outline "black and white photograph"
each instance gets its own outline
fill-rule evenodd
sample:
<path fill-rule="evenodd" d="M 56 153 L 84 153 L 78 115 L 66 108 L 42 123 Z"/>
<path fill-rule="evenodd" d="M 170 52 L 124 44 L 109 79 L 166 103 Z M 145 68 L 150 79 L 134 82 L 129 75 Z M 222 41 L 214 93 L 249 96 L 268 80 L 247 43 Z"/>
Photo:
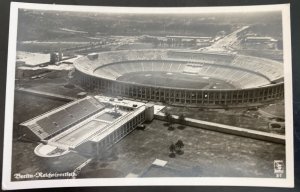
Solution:
<path fill-rule="evenodd" d="M 11 189 L 80 186 L 196 185 L 294 187 L 293 146 L 292 70 L 289 4 L 273 5 L 217 7 L 160 8 L 83 6 L 12 3 L 10 19 L 5 115 L 2 189 Z"/>

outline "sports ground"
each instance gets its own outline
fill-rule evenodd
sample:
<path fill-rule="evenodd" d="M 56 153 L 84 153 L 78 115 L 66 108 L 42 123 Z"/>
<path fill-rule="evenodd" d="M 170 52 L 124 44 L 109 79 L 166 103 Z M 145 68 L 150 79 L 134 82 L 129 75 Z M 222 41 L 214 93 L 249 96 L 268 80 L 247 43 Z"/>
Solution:
<path fill-rule="evenodd" d="M 161 72 L 151 71 L 147 71 L 145 72 L 135 72 L 127 73 L 118 78 L 117 80 L 136 83 L 141 84 L 153 86 L 157 86 L 177 88 L 198 89 L 234 89 L 235 87 L 231 84 L 225 81 L 219 79 L 213 78 L 206 76 L 201 76 L 192 74 L 182 73 Z"/>

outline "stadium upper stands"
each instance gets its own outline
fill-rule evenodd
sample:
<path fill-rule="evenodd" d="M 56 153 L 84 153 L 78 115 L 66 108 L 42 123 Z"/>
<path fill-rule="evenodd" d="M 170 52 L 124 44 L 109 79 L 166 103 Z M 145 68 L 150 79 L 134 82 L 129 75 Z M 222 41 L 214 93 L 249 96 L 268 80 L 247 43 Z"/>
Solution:
<path fill-rule="evenodd" d="M 283 77 L 283 68 L 282 63 L 268 59 L 258 58 L 250 56 L 240 55 L 225 53 L 204 52 L 187 50 L 160 50 L 153 49 L 149 50 L 130 50 L 103 52 L 98 54 L 98 58 L 92 60 L 86 57 L 83 57 L 75 61 L 75 67 L 96 76 L 112 80 L 116 80 L 121 76 L 128 73 L 143 71 L 153 71 L 179 73 L 189 73 L 191 72 L 196 75 L 206 76 L 216 78 L 227 81 L 239 88 L 247 88 L 263 86 Z M 192 69 L 191 64 L 201 66 Z"/>
<path fill-rule="evenodd" d="M 40 115 L 36 120 L 34 124 L 28 125 L 26 124 L 32 120 L 30 120 L 20 124 L 26 126 L 32 131 L 41 139 L 46 139 L 50 138 L 59 133 L 69 128 L 79 122 L 91 116 L 104 108 L 104 106 L 92 97 L 88 97 L 77 101 L 76 103 L 68 104 L 55 109 L 51 111 L 48 115 L 44 114 Z"/>

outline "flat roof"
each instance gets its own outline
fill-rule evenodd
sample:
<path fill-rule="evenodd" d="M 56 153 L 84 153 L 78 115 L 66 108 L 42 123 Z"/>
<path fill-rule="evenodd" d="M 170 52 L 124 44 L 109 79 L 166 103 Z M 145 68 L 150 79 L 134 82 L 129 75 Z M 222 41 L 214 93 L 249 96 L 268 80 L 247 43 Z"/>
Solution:
<path fill-rule="evenodd" d="M 144 102 L 140 102 L 126 99 L 124 99 L 120 97 L 115 97 L 117 98 L 112 97 L 100 96 L 99 95 L 94 97 L 97 99 L 98 99 L 98 101 L 106 103 L 112 103 L 110 104 L 121 106 L 133 108 L 137 108 L 143 105 L 145 105 L 145 103 Z M 132 106 L 136 105 L 135 106 L 135 107 Z"/>
<path fill-rule="evenodd" d="M 105 138 L 107 136 L 111 133 L 116 130 L 123 125 L 135 117 L 139 114 L 146 109 L 145 105 L 141 106 L 139 106 L 136 110 L 128 112 L 129 113 L 124 114 L 119 118 L 114 121 L 110 124 L 109 125 L 106 129 L 104 129 L 92 138 L 88 140 L 95 142 L 98 142 Z"/>
<path fill-rule="evenodd" d="M 38 53 L 34 53 L 19 51 L 17 51 L 17 59 L 15 60 L 25 62 L 26 65 L 30 65 L 33 66 L 48 62 L 50 62 L 50 54 Z"/>
<path fill-rule="evenodd" d="M 202 52 L 202 54 L 215 55 L 230 56 L 234 55 L 233 53 L 228 51 L 218 50 L 217 49 L 211 50 L 200 49 L 198 50 L 172 50 L 172 52 L 176 52 L 181 53 L 179 52 L 188 53 L 197 53 L 201 54 Z"/>
<path fill-rule="evenodd" d="M 270 37 L 258 37 L 254 36 L 252 37 L 251 35 L 250 37 L 246 37 L 246 40 L 273 40 L 271 41 L 276 40 L 274 38 Z"/>
<path fill-rule="evenodd" d="M 61 64 L 59 65 L 49 65 L 42 67 L 38 66 L 34 66 L 34 64 L 32 67 L 28 66 L 21 66 L 16 69 L 25 70 L 42 70 L 40 69 L 49 70 L 71 70 L 75 67 L 73 65 L 67 64 Z"/>
<path fill-rule="evenodd" d="M 165 36 L 168 38 L 179 38 L 194 39 L 211 39 L 212 37 L 198 36 Z"/>

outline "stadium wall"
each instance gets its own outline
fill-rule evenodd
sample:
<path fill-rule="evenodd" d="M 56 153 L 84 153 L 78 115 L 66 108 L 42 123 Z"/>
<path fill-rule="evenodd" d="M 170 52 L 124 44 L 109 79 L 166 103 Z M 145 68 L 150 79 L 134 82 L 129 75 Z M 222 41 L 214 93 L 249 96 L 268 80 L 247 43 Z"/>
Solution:
<path fill-rule="evenodd" d="M 269 133 L 261 131 L 254 130 L 250 130 L 246 128 L 238 127 L 212 122 L 204 121 L 196 119 L 189 118 L 185 118 L 184 121 L 180 120 L 179 116 L 175 115 L 172 115 L 172 122 L 194 127 L 196 127 L 213 131 L 235 135 L 264 141 L 276 143 L 281 144 L 285 144 L 285 136 L 272 133 Z M 164 113 L 160 112 L 156 114 L 155 113 L 155 118 L 164 121 L 166 121 L 166 117 Z"/>
<path fill-rule="evenodd" d="M 159 87 L 144 85 L 101 78 L 76 70 L 75 77 L 77 82 L 91 91 L 112 96 L 122 96 L 136 99 L 167 103 L 172 105 L 185 106 L 195 106 L 202 107 L 206 106 L 213 107 L 223 107 L 221 108 L 229 107 L 258 106 L 276 100 L 284 99 L 284 83 L 273 84 L 262 87 L 230 90 L 201 90 L 177 88 Z"/>

